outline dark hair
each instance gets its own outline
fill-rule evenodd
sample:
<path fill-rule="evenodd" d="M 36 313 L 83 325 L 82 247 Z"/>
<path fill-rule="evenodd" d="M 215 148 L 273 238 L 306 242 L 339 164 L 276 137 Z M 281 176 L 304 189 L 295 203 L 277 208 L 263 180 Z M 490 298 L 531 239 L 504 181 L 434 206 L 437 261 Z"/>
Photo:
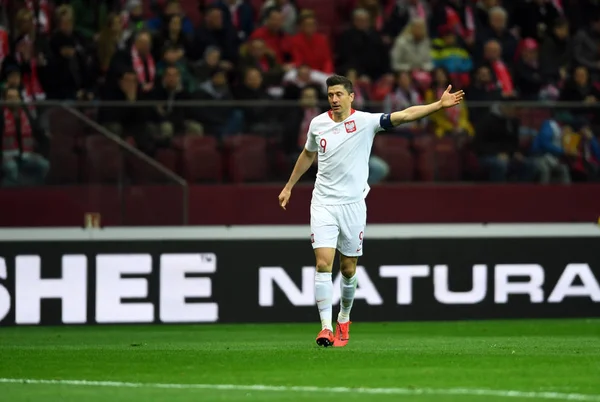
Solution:
<path fill-rule="evenodd" d="M 332 86 L 341 85 L 347 90 L 348 94 L 350 94 L 354 93 L 353 85 L 352 83 L 347 77 L 338 75 L 333 75 L 328 78 L 327 78 L 326 82 L 327 88 L 328 88 Z"/>

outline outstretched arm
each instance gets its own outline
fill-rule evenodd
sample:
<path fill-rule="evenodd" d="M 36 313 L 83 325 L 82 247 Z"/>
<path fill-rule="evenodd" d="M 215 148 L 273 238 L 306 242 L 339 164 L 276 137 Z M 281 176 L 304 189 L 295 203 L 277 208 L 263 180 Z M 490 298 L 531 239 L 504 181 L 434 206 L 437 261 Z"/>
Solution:
<path fill-rule="evenodd" d="M 438 101 L 425 105 L 412 106 L 401 111 L 393 112 L 390 116 L 391 123 L 393 126 L 397 126 L 403 123 L 420 119 L 436 112 L 442 109 L 456 106 L 464 99 L 464 92 L 461 90 L 454 93 L 449 93 L 452 88 L 450 84 L 446 90 Z"/>

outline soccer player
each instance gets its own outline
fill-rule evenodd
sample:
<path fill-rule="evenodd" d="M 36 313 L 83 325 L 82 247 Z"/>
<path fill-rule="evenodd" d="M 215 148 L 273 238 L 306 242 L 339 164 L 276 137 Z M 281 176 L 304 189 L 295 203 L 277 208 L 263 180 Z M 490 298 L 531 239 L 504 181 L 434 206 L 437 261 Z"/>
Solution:
<path fill-rule="evenodd" d="M 305 148 L 298 158 L 288 182 L 278 197 L 280 206 L 285 210 L 290 201 L 292 188 L 309 168 L 318 154 L 317 175 L 311 201 L 311 240 L 316 259 L 315 296 L 322 326 L 315 342 L 321 346 L 343 347 L 349 342 L 350 314 L 357 285 L 356 270 L 358 259 L 362 254 L 366 222 L 366 206 L 365 199 L 370 189 L 367 182 L 369 172 L 368 163 L 375 134 L 402 124 L 423 118 L 441 109 L 457 106 L 465 96 L 463 91 L 452 93 L 450 85 L 438 101 L 427 105 L 414 106 L 388 114 L 356 111 L 352 107 L 354 94 L 352 82 L 344 76 L 334 75 L 327 79 L 328 99 L 331 109 L 313 119 L 309 126 Z M 332 303 L 333 293 L 332 270 L 336 249 L 340 252 L 341 288 L 341 305 L 334 336 L 332 322 Z"/>

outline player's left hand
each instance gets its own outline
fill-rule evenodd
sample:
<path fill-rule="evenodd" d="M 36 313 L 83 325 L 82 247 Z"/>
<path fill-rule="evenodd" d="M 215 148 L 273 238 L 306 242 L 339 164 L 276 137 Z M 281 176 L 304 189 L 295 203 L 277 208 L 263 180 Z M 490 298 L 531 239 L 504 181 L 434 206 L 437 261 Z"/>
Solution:
<path fill-rule="evenodd" d="M 440 99 L 441 105 L 443 108 L 447 108 L 455 106 L 459 104 L 463 100 L 464 96 L 464 91 L 460 90 L 454 93 L 450 93 L 453 85 L 449 85 L 445 92 L 443 94 Z"/>

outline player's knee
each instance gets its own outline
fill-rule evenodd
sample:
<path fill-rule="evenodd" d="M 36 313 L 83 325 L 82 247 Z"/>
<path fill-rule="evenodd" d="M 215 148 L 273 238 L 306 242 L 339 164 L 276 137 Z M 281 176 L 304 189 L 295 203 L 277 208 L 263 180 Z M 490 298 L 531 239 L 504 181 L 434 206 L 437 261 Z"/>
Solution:
<path fill-rule="evenodd" d="M 343 276 L 347 278 L 350 278 L 354 276 L 356 272 L 357 260 L 358 259 L 352 258 L 346 258 L 341 261 L 340 268 L 340 270 Z"/>
<path fill-rule="evenodd" d="M 331 272 L 332 270 L 332 266 L 333 264 L 331 262 L 324 258 L 317 258 L 316 263 L 316 268 L 317 272 Z"/>

